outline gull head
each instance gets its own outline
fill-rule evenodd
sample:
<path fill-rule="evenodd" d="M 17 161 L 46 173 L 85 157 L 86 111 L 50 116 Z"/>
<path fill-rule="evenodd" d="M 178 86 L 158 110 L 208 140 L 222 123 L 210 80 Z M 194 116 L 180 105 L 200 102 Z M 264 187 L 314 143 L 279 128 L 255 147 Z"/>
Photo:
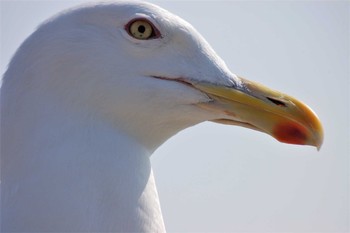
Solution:
<path fill-rule="evenodd" d="M 207 120 L 225 124 L 236 125 L 264 132 L 282 142 L 320 147 L 323 139 L 322 126 L 316 115 L 309 107 L 292 97 L 245 79 L 233 74 L 201 35 L 188 23 L 179 17 L 152 4 L 139 2 L 118 2 L 116 3 L 92 4 L 83 6 L 63 12 L 46 21 L 25 41 L 16 54 L 12 62 L 22 63 L 21 70 L 8 69 L 12 77 L 17 77 L 16 72 L 27 74 L 26 80 L 9 79 L 3 81 L 7 85 L 15 85 L 19 82 L 26 82 L 25 88 L 16 88 L 25 96 L 44 100 L 51 104 L 60 106 L 68 112 L 73 112 L 82 119 L 86 118 L 101 119 L 113 128 L 124 132 L 137 140 L 151 152 L 170 137 L 185 128 Z"/>

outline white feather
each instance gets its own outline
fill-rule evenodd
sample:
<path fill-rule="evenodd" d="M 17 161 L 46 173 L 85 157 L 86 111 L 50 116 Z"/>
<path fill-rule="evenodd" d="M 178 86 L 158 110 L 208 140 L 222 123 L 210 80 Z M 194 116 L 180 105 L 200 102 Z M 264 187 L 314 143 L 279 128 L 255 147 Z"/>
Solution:
<path fill-rule="evenodd" d="M 76 8 L 57 15 L 40 26 L 19 48 L 4 76 L 1 94 L 2 129 L 2 231 L 99 231 L 164 232 L 165 230 L 149 158 L 153 151 L 170 137 L 186 127 L 215 117 L 211 114 L 192 105 L 210 100 L 205 94 L 180 83 L 151 78 L 150 76 L 162 76 L 172 78 L 184 77 L 194 82 L 198 80 L 231 85 L 238 85 L 234 75 L 230 73 L 223 62 L 200 35 L 186 22 L 166 11 L 150 4 L 134 2 L 122 2 L 90 5 Z M 148 18 L 162 33 L 162 40 L 141 41 L 131 38 L 125 30 L 125 25 L 131 20 L 138 17 Z"/>

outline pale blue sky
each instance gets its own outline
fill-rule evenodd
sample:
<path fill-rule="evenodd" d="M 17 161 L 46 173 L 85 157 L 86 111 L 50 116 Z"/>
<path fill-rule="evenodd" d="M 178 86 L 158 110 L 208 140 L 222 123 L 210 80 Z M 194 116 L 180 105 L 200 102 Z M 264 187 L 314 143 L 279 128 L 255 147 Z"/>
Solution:
<path fill-rule="evenodd" d="M 151 1 L 186 19 L 201 32 L 234 73 L 259 82 L 299 98 L 313 108 L 323 122 L 325 133 L 325 142 L 320 152 L 313 148 L 282 144 L 267 135 L 241 128 L 211 123 L 204 123 L 185 130 L 169 140 L 153 155 L 152 161 L 166 226 L 169 232 L 236 232 L 243 231 L 254 232 L 345 232 L 349 230 L 349 135 L 349 63 L 349 27 L 350 3 L 346 1 L 300 1 L 296 2 L 264 1 L 226 1 L 222 2 L 216 1 L 169 1 Z M 7 64 L 18 46 L 42 21 L 61 10 L 85 1 L 1 1 L 1 74 L 5 71 Z"/>

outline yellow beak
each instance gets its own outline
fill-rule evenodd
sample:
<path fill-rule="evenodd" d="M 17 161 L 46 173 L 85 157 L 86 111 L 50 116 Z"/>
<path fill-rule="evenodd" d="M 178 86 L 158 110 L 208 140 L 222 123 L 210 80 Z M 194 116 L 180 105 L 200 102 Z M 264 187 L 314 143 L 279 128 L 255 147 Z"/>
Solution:
<path fill-rule="evenodd" d="M 323 131 L 321 123 L 317 116 L 307 105 L 292 97 L 277 91 L 272 90 L 260 84 L 249 81 L 245 79 L 241 78 L 243 88 L 238 89 L 205 83 L 196 83 L 191 85 L 207 94 L 213 101 L 206 103 L 200 103 L 199 106 L 213 111 L 217 111 L 222 118 L 212 120 L 212 121 L 225 124 L 237 125 L 264 132 L 272 136 L 280 142 L 303 145 L 311 145 L 320 149 L 323 141 Z"/>

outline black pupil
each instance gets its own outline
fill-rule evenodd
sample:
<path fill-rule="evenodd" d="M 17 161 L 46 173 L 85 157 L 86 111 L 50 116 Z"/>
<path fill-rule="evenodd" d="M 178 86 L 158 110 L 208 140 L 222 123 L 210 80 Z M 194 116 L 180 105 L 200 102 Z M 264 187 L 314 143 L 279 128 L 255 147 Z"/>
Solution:
<path fill-rule="evenodd" d="M 138 31 L 141 33 L 144 33 L 146 29 L 145 26 L 141 25 L 138 27 Z"/>

